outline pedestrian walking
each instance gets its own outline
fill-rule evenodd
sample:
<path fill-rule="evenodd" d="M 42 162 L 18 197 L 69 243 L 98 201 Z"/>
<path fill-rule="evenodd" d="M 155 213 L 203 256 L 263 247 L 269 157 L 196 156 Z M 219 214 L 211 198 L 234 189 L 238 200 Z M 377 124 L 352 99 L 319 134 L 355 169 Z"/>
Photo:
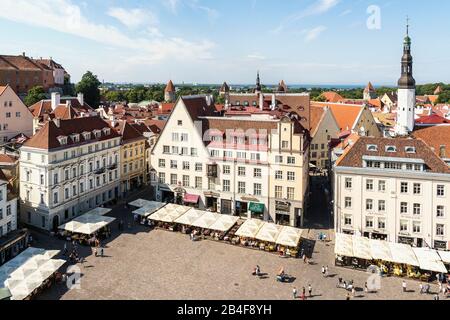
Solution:
<path fill-rule="evenodd" d="M 104 257 L 104 249 L 102 248 L 100 248 L 100 256 L 103 257 Z"/>
<path fill-rule="evenodd" d="M 365 282 L 365 286 L 364 287 L 365 293 L 369 293 L 369 291 L 368 287 L 367 282 Z"/>
<path fill-rule="evenodd" d="M 439 293 L 442 292 L 442 286 L 443 288 L 442 282 L 439 281 L 438 284 L 438 288 L 439 286 L 438 291 Z"/>
<path fill-rule="evenodd" d="M 439 295 L 437 294 L 434 295 L 434 300 L 436 301 L 440 300 Z"/>
<path fill-rule="evenodd" d="M 98 248 L 94 247 L 93 252 L 94 252 L 94 256 L 97 257 L 98 255 L 97 249 Z"/>
<path fill-rule="evenodd" d="M 350 300 L 351 298 L 349 293 L 347 293 L 346 300 Z"/>
<path fill-rule="evenodd" d="M 303 257 L 304 264 L 308 263 L 307 262 L 307 257 L 305 253 Z"/>
<path fill-rule="evenodd" d="M 325 266 L 322 266 L 321 271 L 323 276 L 325 276 Z"/>
<path fill-rule="evenodd" d="M 403 292 L 406 293 L 407 291 L 407 285 L 404 279 L 402 283 Z"/>
<path fill-rule="evenodd" d="M 424 288 L 422 283 L 419 284 L 420 294 L 423 294 L 423 288 Z"/>
<path fill-rule="evenodd" d="M 297 297 L 297 290 L 294 286 L 292 293 L 293 293 L 293 299 L 295 300 Z"/>
<path fill-rule="evenodd" d="M 328 278 L 329 274 L 329 269 L 327 265 L 325 268 L 325 278 Z"/>
<path fill-rule="evenodd" d="M 312 297 L 312 287 L 309 283 L 308 288 L 309 297 Z"/>
<path fill-rule="evenodd" d="M 352 297 L 356 297 L 356 291 L 354 286 L 352 286 L 351 293 L 352 293 Z"/>
<path fill-rule="evenodd" d="M 67 246 L 67 242 L 64 243 L 63 255 L 66 256 L 68 252 Z"/>

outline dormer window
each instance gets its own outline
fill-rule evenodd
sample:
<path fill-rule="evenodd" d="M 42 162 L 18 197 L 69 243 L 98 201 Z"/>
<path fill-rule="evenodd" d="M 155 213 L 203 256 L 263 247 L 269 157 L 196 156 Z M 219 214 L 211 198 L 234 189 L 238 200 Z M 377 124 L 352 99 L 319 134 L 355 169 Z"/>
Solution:
<path fill-rule="evenodd" d="M 249 102 L 248 101 L 244 101 L 244 106 L 249 106 Z"/>
<path fill-rule="evenodd" d="M 397 151 L 397 148 L 394 146 L 386 146 L 386 152 L 393 153 Z"/>
<path fill-rule="evenodd" d="M 108 136 L 109 134 L 110 136 L 110 128 L 106 128 L 106 126 L 103 130 L 104 135 Z"/>
<path fill-rule="evenodd" d="M 85 140 L 90 140 L 91 138 L 91 133 L 89 132 L 83 132 L 83 136 Z"/>
<path fill-rule="evenodd" d="M 368 145 L 367 148 L 367 150 L 371 152 L 375 152 L 378 151 L 378 146 L 376 145 Z"/>
<path fill-rule="evenodd" d="M 80 138 L 79 134 L 74 134 L 70 136 L 72 137 L 70 138 L 74 141 L 72 142 L 78 143 L 80 139 Z"/>
<path fill-rule="evenodd" d="M 411 153 L 416 153 L 416 148 L 414 147 L 409 146 L 405 148 L 405 152 L 408 153 L 413 154 Z"/>
<path fill-rule="evenodd" d="M 57 138 L 60 144 L 63 145 L 67 145 L 67 137 L 65 136 L 60 136 Z"/>
<path fill-rule="evenodd" d="M 101 136 L 101 131 L 99 130 L 94 130 L 93 133 L 95 138 L 100 138 Z"/>
<path fill-rule="evenodd" d="M 240 105 L 240 101 L 236 101 L 236 105 L 239 106 Z"/>

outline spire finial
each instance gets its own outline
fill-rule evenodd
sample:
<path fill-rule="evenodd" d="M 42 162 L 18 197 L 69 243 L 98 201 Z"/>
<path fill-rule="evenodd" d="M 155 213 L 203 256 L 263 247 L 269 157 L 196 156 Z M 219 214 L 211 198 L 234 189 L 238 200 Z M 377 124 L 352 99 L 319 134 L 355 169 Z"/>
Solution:
<path fill-rule="evenodd" d="M 410 23 L 410 19 L 408 15 L 406 21 L 407 19 L 407 26 L 406 24 L 407 30 L 407 36 L 409 36 L 409 31 Z"/>

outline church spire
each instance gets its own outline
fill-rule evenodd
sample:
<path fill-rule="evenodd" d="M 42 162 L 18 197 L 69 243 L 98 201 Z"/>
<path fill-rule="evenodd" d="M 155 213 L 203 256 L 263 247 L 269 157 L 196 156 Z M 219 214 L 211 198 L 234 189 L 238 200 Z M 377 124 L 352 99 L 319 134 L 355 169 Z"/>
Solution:
<path fill-rule="evenodd" d="M 406 35 L 404 41 L 404 51 L 402 59 L 402 68 L 401 77 L 398 82 L 399 88 L 407 89 L 411 89 L 415 88 L 416 83 L 413 77 L 413 58 L 411 54 L 411 46 L 412 42 L 409 33 L 409 28 L 410 26 L 409 21 L 410 21 L 408 16 L 406 27 Z"/>
<path fill-rule="evenodd" d="M 259 92 L 263 91 L 261 89 L 260 74 L 258 69 L 257 73 L 256 86 L 256 90 L 254 91 Z"/>

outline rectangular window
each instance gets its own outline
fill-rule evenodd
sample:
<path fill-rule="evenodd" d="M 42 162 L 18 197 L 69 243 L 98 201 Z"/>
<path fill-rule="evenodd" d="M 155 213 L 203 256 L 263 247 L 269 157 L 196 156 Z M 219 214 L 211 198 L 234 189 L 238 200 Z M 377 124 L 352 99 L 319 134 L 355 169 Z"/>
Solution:
<path fill-rule="evenodd" d="M 171 178 L 170 181 L 171 185 L 177 185 L 178 181 L 177 176 L 176 174 L 171 174 Z"/>
<path fill-rule="evenodd" d="M 283 162 L 283 157 L 281 156 L 275 156 L 275 163 L 279 163 L 278 164 Z"/>
<path fill-rule="evenodd" d="M 223 180 L 223 191 L 226 192 L 230 192 L 230 180 Z"/>
<path fill-rule="evenodd" d="M 287 141 L 282 141 L 282 149 L 288 149 L 289 147 L 289 142 Z"/>
<path fill-rule="evenodd" d="M 445 195 L 445 186 L 443 185 L 438 185 L 437 188 L 437 196 L 440 197 L 444 197 Z"/>
<path fill-rule="evenodd" d="M 345 178 L 345 188 L 348 189 L 352 189 L 352 178 Z"/>
<path fill-rule="evenodd" d="M 385 192 L 386 190 L 386 181 L 382 180 L 381 179 L 378 183 L 378 191 L 381 192 Z"/>
<path fill-rule="evenodd" d="M 384 230 L 385 228 L 386 230 L 386 220 L 384 219 L 378 219 L 378 229 Z"/>
<path fill-rule="evenodd" d="M 347 226 L 351 226 L 352 224 L 352 216 L 350 215 L 345 215 L 344 218 L 344 224 Z"/>
<path fill-rule="evenodd" d="M 421 223 L 419 222 L 413 222 L 413 233 L 420 233 L 421 231 Z"/>
<path fill-rule="evenodd" d="M 280 199 L 284 198 L 283 197 L 282 191 L 282 187 L 280 186 L 275 186 L 275 198 Z"/>
<path fill-rule="evenodd" d="M 404 194 L 408 193 L 408 183 L 406 182 L 401 182 L 401 193 Z"/>
<path fill-rule="evenodd" d="M 381 212 L 385 212 L 386 210 L 386 204 L 385 200 L 379 200 L 378 203 L 378 211 Z"/>
<path fill-rule="evenodd" d="M 181 135 L 181 142 L 188 142 L 188 134 L 184 133 L 182 134 Z"/>
<path fill-rule="evenodd" d="M 203 167 L 202 163 L 196 163 L 195 166 L 195 171 L 197 172 L 201 172 L 203 171 Z"/>
<path fill-rule="evenodd" d="M 246 168 L 244 167 L 238 167 L 238 176 L 246 176 Z"/>
<path fill-rule="evenodd" d="M 290 164 L 295 164 L 295 157 L 287 157 L 287 163 Z"/>
<path fill-rule="evenodd" d="M 415 203 L 413 206 L 413 214 L 416 215 L 420 215 L 421 213 L 421 204 L 419 204 Z"/>
<path fill-rule="evenodd" d="M 276 171 L 275 172 L 275 179 L 278 180 L 282 180 L 283 178 L 283 171 L 278 170 Z"/>
<path fill-rule="evenodd" d="M 371 199 L 366 199 L 366 210 L 370 211 L 373 210 L 373 200 Z"/>
<path fill-rule="evenodd" d="M 165 168 L 166 164 L 165 159 L 159 159 L 159 168 Z"/>
<path fill-rule="evenodd" d="M 172 133 L 172 141 L 174 142 L 178 142 L 179 140 L 179 133 Z"/>
<path fill-rule="evenodd" d="M 198 153 L 197 148 L 191 148 L 191 156 L 193 157 L 197 157 L 198 155 Z"/>
<path fill-rule="evenodd" d="M 54 202 L 54 204 L 58 204 L 58 194 L 56 191 L 53 196 Z"/>
<path fill-rule="evenodd" d="M 399 211 L 403 214 L 407 214 L 408 212 L 408 204 L 405 202 L 401 202 L 400 208 L 401 210 Z"/>
<path fill-rule="evenodd" d="M 202 190 L 202 177 L 195 177 L 195 188 L 201 190 Z"/>
<path fill-rule="evenodd" d="M 259 183 L 255 183 L 254 186 L 254 195 L 257 196 L 261 196 L 262 192 L 262 185 Z"/>
<path fill-rule="evenodd" d="M 238 182 L 238 193 L 241 194 L 245 194 L 246 192 L 246 183 L 244 182 Z"/>
<path fill-rule="evenodd" d="M 437 212 L 436 210 L 437 217 L 441 218 L 444 217 L 445 213 L 444 210 L 445 210 L 444 206 L 440 205 L 437 206 Z"/>
<path fill-rule="evenodd" d="M 408 221 L 402 220 L 400 222 L 400 231 L 403 232 L 407 232 L 408 230 Z"/>
<path fill-rule="evenodd" d="M 436 235 L 439 236 L 444 236 L 445 234 L 445 226 L 442 224 L 437 224 L 436 227 Z"/>
<path fill-rule="evenodd" d="M 183 187 L 190 187 L 190 176 L 188 175 L 183 175 Z"/>
<path fill-rule="evenodd" d="M 419 183 L 414 183 L 413 188 L 414 195 L 420 195 L 421 193 L 421 184 Z"/>
<path fill-rule="evenodd" d="M 7 216 L 10 216 L 12 214 L 11 209 L 11 205 L 7 205 L 6 212 Z"/>
<path fill-rule="evenodd" d="M 287 190 L 287 199 L 290 200 L 294 200 L 294 193 L 295 189 L 291 187 L 288 187 Z"/>
<path fill-rule="evenodd" d="M 366 220 L 366 228 L 373 228 L 374 224 L 374 220 L 373 217 L 367 217 Z"/>
<path fill-rule="evenodd" d="M 178 168 L 177 163 L 177 161 L 175 160 L 171 160 L 171 169 L 177 169 Z"/>
<path fill-rule="evenodd" d="M 295 172 L 287 172 L 287 180 L 290 181 L 295 181 Z"/>
<path fill-rule="evenodd" d="M 254 168 L 254 177 L 257 178 L 261 178 L 262 176 L 262 170 L 258 168 Z"/>
<path fill-rule="evenodd" d="M 166 154 L 170 154 L 170 146 L 163 146 L 163 153 Z"/>
<path fill-rule="evenodd" d="M 165 173 L 161 172 L 159 174 L 159 183 L 161 184 L 165 184 Z"/>
<path fill-rule="evenodd" d="M 352 206 L 352 198 L 350 197 L 345 197 L 345 208 L 351 208 Z"/>
<path fill-rule="evenodd" d="M 373 191 L 374 187 L 373 180 L 369 179 L 367 180 L 366 181 L 366 190 L 369 191 Z"/>
<path fill-rule="evenodd" d="M 229 175 L 230 173 L 230 166 L 228 165 L 224 165 L 223 168 L 223 174 L 225 175 Z"/>
<path fill-rule="evenodd" d="M 183 170 L 190 170 L 190 163 L 186 161 L 184 161 L 183 164 Z"/>

